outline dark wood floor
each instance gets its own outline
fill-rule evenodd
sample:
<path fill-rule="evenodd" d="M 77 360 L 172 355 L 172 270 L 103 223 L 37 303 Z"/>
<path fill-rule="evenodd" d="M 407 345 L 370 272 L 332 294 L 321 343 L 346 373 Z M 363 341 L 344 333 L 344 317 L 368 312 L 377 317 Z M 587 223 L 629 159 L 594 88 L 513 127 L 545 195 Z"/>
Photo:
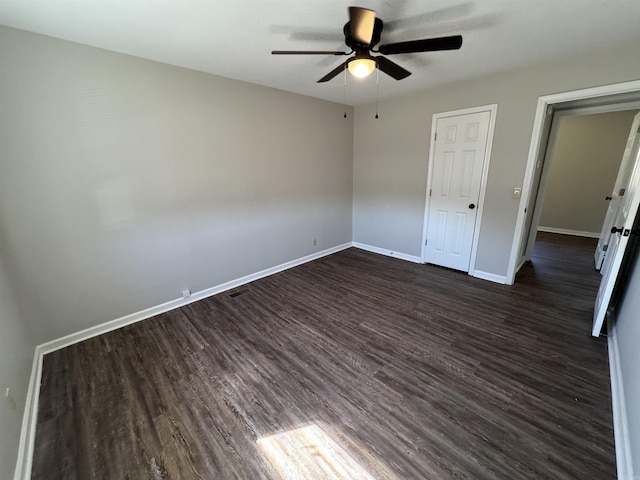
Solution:
<path fill-rule="evenodd" d="M 350 249 L 45 356 L 33 473 L 35 479 L 398 479 L 615 479 L 615 463 L 606 340 L 589 337 L 593 301 L 600 276 L 592 268 L 593 241 L 542 233 L 532 264 L 524 266 L 514 287 L 498 285 L 437 267 L 420 265 Z"/>

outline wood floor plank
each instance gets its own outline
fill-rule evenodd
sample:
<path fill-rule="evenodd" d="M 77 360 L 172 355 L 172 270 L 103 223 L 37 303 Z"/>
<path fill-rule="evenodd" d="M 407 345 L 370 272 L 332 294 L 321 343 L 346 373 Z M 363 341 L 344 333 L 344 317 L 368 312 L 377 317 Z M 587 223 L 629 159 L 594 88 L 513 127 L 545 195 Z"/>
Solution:
<path fill-rule="evenodd" d="M 523 267 L 514 286 L 498 285 L 443 268 L 414 264 L 352 248 L 52 353 L 44 359 L 33 474 L 34 479 L 214 479 L 356 478 L 384 480 L 425 479 L 615 479 L 615 464 L 606 341 L 589 337 L 593 305 L 600 276 L 592 267 L 594 240 L 540 233 L 532 262 Z"/>

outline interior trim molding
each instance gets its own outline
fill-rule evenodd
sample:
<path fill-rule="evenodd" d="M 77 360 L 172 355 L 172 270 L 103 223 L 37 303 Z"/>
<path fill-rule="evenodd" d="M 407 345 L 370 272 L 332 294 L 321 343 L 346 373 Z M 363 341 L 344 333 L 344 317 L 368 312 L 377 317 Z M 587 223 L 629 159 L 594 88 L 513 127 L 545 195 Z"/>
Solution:
<path fill-rule="evenodd" d="M 82 330 L 42 344 L 38 347 L 46 354 L 68 346 L 128 325 L 183 306 L 243 285 L 259 279 L 300 265 L 346 249 L 352 246 L 351 241 L 325 250 L 302 257 L 252 274 L 247 275 L 195 293 L 186 298 L 178 298 L 150 308 L 112 320 L 102 324 Z"/>
<path fill-rule="evenodd" d="M 619 480 L 634 480 L 634 476 L 630 441 L 628 427 L 627 412 L 620 364 L 619 351 L 617 339 L 617 330 L 614 324 L 609 324 L 608 333 L 608 346 L 611 386 L 615 447 L 616 456 L 617 476 Z"/>
<path fill-rule="evenodd" d="M 360 243 L 358 242 L 353 242 L 353 247 L 374 253 L 383 255 L 408 261 L 415 263 L 423 263 L 421 257 L 407 254 L 404 253 L 378 247 Z"/>
<path fill-rule="evenodd" d="M 37 421 L 37 411 L 42 373 L 43 352 L 40 346 L 36 346 L 24 409 L 22 423 L 18 454 L 13 480 L 27 480 L 31 478 L 31 473 Z"/>
<path fill-rule="evenodd" d="M 531 137 L 525 172 L 522 185 L 522 190 L 514 232 L 507 275 L 508 283 L 513 284 L 517 270 L 522 245 L 525 240 L 526 227 L 525 223 L 527 210 L 532 193 L 535 167 L 541 150 L 545 148 L 547 139 L 543 131 L 543 127 L 549 106 L 554 106 L 561 103 L 595 98 L 618 94 L 640 92 L 640 79 L 631 81 L 588 88 L 541 96 L 538 99 Z"/>
<path fill-rule="evenodd" d="M 17 462 L 13 480 L 29 480 L 31 476 L 38 411 L 38 402 L 41 382 L 43 359 L 44 355 L 91 338 L 146 319 L 251 282 L 349 248 L 354 245 L 349 242 L 284 263 L 195 293 L 186 298 L 180 298 L 82 330 L 36 346 L 23 417 Z"/>
<path fill-rule="evenodd" d="M 530 259 L 523 258 L 519 260 L 518 265 L 517 263 L 516 274 L 521 269 L 528 260 L 530 261 Z M 511 281 L 513 282 L 509 283 L 507 283 L 511 285 L 515 282 Z"/>
<path fill-rule="evenodd" d="M 473 270 L 469 272 L 470 276 L 481 279 L 490 281 L 496 283 L 503 284 L 507 284 L 507 279 L 505 276 L 493 274 L 491 273 L 478 270 Z"/>
<path fill-rule="evenodd" d="M 601 233 L 595 232 L 580 231 L 574 230 L 557 228 L 553 227 L 549 227 L 539 226 L 538 231 L 550 233 L 562 234 L 582 237 L 593 238 L 599 238 Z"/>
<path fill-rule="evenodd" d="M 379 254 L 412 262 L 422 264 L 424 263 L 421 257 L 406 254 L 399 252 L 386 249 L 357 242 L 353 242 L 353 247 L 374 253 Z M 505 276 L 498 275 L 478 270 L 469 270 L 469 275 L 477 278 L 490 281 L 501 284 L 506 284 L 507 280 Z"/>

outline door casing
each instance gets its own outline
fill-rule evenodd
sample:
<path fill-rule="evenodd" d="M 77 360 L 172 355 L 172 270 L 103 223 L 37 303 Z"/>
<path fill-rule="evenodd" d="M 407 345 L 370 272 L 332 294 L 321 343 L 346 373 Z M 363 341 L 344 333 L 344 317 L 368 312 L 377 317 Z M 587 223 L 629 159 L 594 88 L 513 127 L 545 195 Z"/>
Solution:
<path fill-rule="evenodd" d="M 627 102 L 611 105 L 605 105 L 590 107 L 574 108 L 563 110 L 547 109 L 550 126 L 546 148 L 542 151 L 535 168 L 534 177 L 539 177 L 539 182 L 533 181 L 532 186 L 532 193 L 527 211 L 531 213 L 529 226 L 524 225 L 527 235 L 523 242 L 523 248 L 520 253 L 519 264 L 531 260 L 543 207 L 547 181 L 551 165 L 551 157 L 558 133 L 559 120 L 564 117 L 588 115 L 640 109 L 640 102 Z"/>
<path fill-rule="evenodd" d="M 543 126 L 549 125 L 547 112 L 552 112 L 556 108 L 562 108 L 564 103 L 567 107 L 574 107 L 576 102 L 603 99 L 615 95 L 626 96 L 624 100 L 610 100 L 610 104 L 631 100 L 629 94 L 640 99 L 640 80 L 633 81 L 567 92 L 539 97 L 534 122 L 525 174 L 522 189 L 522 193 L 517 217 L 506 279 L 506 284 L 513 284 L 517 272 L 524 262 L 526 257 L 521 256 L 523 249 L 523 244 L 529 233 L 525 228 L 525 222 L 527 218 L 527 209 L 532 195 L 536 195 L 537 191 L 532 191 L 535 177 L 536 164 L 547 145 L 549 130 Z"/>

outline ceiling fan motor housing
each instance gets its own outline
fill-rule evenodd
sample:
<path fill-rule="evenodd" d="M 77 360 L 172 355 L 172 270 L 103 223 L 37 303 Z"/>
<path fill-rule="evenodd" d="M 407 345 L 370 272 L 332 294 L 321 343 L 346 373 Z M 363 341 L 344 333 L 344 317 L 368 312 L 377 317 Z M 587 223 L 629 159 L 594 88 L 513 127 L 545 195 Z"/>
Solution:
<path fill-rule="evenodd" d="M 381 37 L 381 33 L 383 29 L 384 24 L 382 20 L 376 17 L 375 19 L 374 28 L 370 44 L 366 45 L 357 43 L 353 37 L 351 31 L 351 23 L 350 21 L 345 24 L 343 30 L 345 37 L 345 44 L 349 47 L 355 52 L 359 52 L 363 50 L 367 51 L 380 42 Z"/>

